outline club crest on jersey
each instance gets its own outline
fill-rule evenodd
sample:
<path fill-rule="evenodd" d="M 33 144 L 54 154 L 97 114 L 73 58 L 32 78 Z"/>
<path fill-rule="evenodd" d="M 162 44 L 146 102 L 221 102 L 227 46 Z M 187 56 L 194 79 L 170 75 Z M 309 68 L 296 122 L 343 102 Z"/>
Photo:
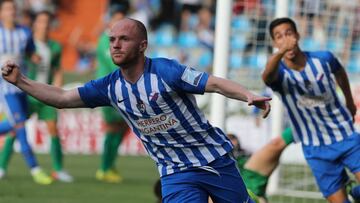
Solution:
<path fill-rule="evenodd" d="M 157 92 L 151 92 L 149 96 L 149 100 L 153 102 L 156 102 L 159 96 L 159 93 Z"/>
<path fill-rule="evenodd" d="M 310 91 L 314 90 L 313 89 L 313 87 L 310 81 L 308 80 L 304 80 L 305 88 L 309 90 Z"/>
<path fill-rule="evenodd" d="M 195 69 L 188 67 L 187 66 L 181 78 L 183 81 L 191 85 L 196 86 L 198 85 L 200 81 L 203 74 L 203 72 L 197 71 Z"/>
<path fill-rule="evenodd" d="M 136 105 L 137 109 L 142 113 L 145 113 L 146 111 L 146 107 L 143 101 L 139 100 L 138 100 Z"/>
<path fill-rule="evenodd" d="M 323 79 L 324 75 L 322 72 L 320 75 L 319 73 L 316 77 L 316 80 L 319 81 L 321 81 Z"/>

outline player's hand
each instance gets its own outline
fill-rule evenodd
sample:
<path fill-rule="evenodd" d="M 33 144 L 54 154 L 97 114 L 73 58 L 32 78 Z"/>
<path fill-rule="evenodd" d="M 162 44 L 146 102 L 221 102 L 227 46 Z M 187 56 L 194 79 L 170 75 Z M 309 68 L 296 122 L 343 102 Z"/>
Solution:
<path fill-rule="evenodd" d="M 264 118 L 266 118 L 270 112 L 271 108 L 269 101 L 273 98 L 265 97 L 264 97 L 253 95 L 251 95 L 247 97 L 248 105 L 253 105 L 263 110 L 264 110 L 262 116 Z"/>
<path fill-rule="evenodd" d="M 352 116 L 353 120 L 354 123 L 355 121 L 355 117 L 357 110 L 357 108 L 355 104 L 353 103 L 355 102 L 349 102 L 351 103 L 347 103 L 346 105 L 350 112 Z"/>
<path fill-rule="evenodd" d="M 19 66 L 15 63 L 11 61 L 6 61 L 1 68 L 2 75 L 4 79 L 10 83 L 15 84 L 17 83 L 21 75 L 19 68 Z"/>
<path fill-rule="evenodd" d="M 285 53 L 288 51 L 294 50 L 297 45 L 298 41 L 295 37 L 291 36 L 285 36 L 283 40 L 283 42 L 281 46 L 280 48 L 279 46 L 279 52 L 284 54 Z"/>

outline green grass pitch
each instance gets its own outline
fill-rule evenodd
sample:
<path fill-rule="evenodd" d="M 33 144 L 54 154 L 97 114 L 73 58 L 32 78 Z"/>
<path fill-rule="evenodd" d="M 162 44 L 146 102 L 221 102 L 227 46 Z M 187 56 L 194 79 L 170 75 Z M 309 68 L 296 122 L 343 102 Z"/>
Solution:
<path fill-rule="evenodd" d="M 21 155 L 16 153 L 13 157 L 9 166 L 8 173 L 6 179 L 0 181 L 0 203 L 100 203 L 104 202 L 109 203 L 155 203 L 156 199 L 153 193 L 153 185 L 159 176 L 154 163 L 149 157 L 120 156 L 117 161 L 117 165 L 120 172 L 124 179 L 122 183 L 116 184 L 112 184 L 100 182 L 95 179 L 95 173 L 100 161 L 100 156 L 96 155 L 65 155 L 65 164 L 66 168 L 75 178 L 75 183 L 66 183 L 56 182 L 51 185 L 47 186 L 38 185 L 33 182 L 28 169 L 25 164 Z M 274 196 L 269 198 L 271 203 L 287 202 L 296 203 L 314 202 L 319 203 L 326 202 L 323 200 L 312 200 L 301 198 Z M 42 168 L 49 173 L 51 169 L 51 164 L 50 155 L 38 154 L 37 157 Z"/>
<path fill-rule="evenodd" d="M 159 176 L 154 163 L 149 157 L 134 157 L 128 156 L 120 157 L 117 161 L 118 168 L 124 179 L 123 183 L 115 184 L 103 183 L 96 180 L 95 175 L 96 170 L 99 165 L 100 157 L 95 155 L 65 155 L 65 162 L 66 170 L 73 175 L 75 179 L 75 183 L 64 183 L 56 182 L 48 186 L 39 185 L 34 183 L 28 169 L 25 164 L 20 154 L 15 154 L 9 165 L 8 172 L 6 179 L 0 181 L 0 203 L 94 203 L 98 203 L 102 202 L 111 203 L 115 202 L 128 203 L 155 203 L 156 201 L 153 191 L 153 184 Z M 37 155 L 40 165 L 49 174 L 51 167 L 50 155 Z"/>

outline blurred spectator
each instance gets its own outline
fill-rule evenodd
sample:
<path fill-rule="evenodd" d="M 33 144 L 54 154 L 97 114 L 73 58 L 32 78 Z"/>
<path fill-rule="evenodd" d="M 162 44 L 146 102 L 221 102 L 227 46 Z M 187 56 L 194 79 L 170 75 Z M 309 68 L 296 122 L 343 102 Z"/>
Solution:
<path fill-rule="evenodd" d="M 326 47 L 338 55 L 346 63 L 350 56 L 350 48 L 353 43 L 351 34 L 353 29 L 357 29 L 355 28 L 359 26 L 356 24 L 352 24 L 356 15 L 357 15 L 355 10 L 353 10 L 357 5 L 357 1 L 345 1 L 341 2 L 333 0 L 327 0 L 327 4 L 330 15 L 329 22 L 325 22 L 329 26 L 327 35 L 328 37 L 326 44 Z"/>
<path fill-rule="evenodd" d="M 95 51 L 96 45 L 94 44 L 84 37 L 81 38 L 83 31 L 81 28 L 77 27 L 72 30 L 72 31 L 69 38 L 69 42 L 72 46 L 76 47 L 77 52 L 79 57 L 76 66 L 75 64 L 76 68 L 79 72 L 85 72 L 89 71 L 94 70 L 95 66 Z"/>
<path fill-rule="evenodd" d="M 268 43 L 266 30 L 268 22 L 267 15 L 266 11 L 259 1 L 255 7 L 253 11 L 254 15 L 250 16 L 253 18 L 251 19 L 252 25 L 252 33 L 248 43 L 246 44 L 245 48 L 245 52 L 253 52 L 254 50 L 253 51 L 254 47 L 256 52 L 260 50 L 266 48 L 267 52 L 271 53 L 272 49 L 269 43 Z"/>
<path fill-rule="evenodd" d="M 326 22 L 332 21 L 332 16 L 326 16 L 321 12 L 328 6 L 324 0 L 297 0 L 297 8 L 299 8 L 298 16 L 297 17 L 299 24 L 300 29 L 299 30 L 300 35 L 305 39 L 303 42 L 308 42 L 307 44 L 311 50 L 314 45 L 323 47 L 325 46 L 327 38 L 325 24 L 330 24 Z"/>
<path fill-rule="evenodd" d="M 114 5 L 118 5 L 123 7 L 125 11 L 128 11 L 130 7 L 130 5 L 129 0 L 109 0 L 109 8 L 113 8 Z"/>
<path fill-rule="evenodd" d="M 131 3 L 131 13 L 129 13 L 129 17 L 140 21 L 141 22 L 147 27 L 149 26 L 150 19 L 152 18 L 151 6 L 149 5 L 151 4 L 149 0 L 132 0 Z"/>
<path fill-rule="evenodd" d="M 204 46 L 208 48 L 211 50 L 213 49 L 214 37 L 214 36 L 213 16 L 209 8 L 203 7 L 205 8 L 201 8 L 198 13 L 198 24 L 196 28 L 197 35 L 201 44 L 206 45 Z"/>
<path fill-rule="evenodd" d="M 237 15 L 239 15 L 245 13 L 245 14 L 252 10 L 253 10 L 257 7 L 258 3 L 258 0 L 235 0 L 233 4 L 233 12 Z"/>
<path fill-rule="evenodd" d="M 196 13 L 201 9 L 202 5 L 202 1 L 200 0 L 178 0 L 178 2 L 181 6 L 182 7 L 182 11 L 187 10 L 191 12 L 192 13 Z"/>
<path fill-rule="evenodd" d="M 153 17 L 150 21 L 151 29 L 154 30 L 158 29 L 162 25 L 167 24 L 174 25 L 177 27 L 179 27 L 180 17 L 178 13 L 179 13 L 177 9 L 178 8 L 178 4 L 173 0 L 160 0 L 160 9 L 157 15 Z"/>
<path fill-rule="evenodd" d="M 31 12 L 36 13 L 42 11 L 48 11 L 54 13 L 56 8 L 53 0 L 22 0 L 21 3 L 22 4 L 25 6 L 25 9 L 29 9 Z"/>
<path fill-rule="evenodd" d="M 320 15 L 321 4 L 321 0 L 301 0 L 299 1 L 300 5 L 300 15 L 306 17 L 310 20 L 314 18 L 315 17 Z"/>
<path fill-rule="evenodd" d="M 27 27 L 31 27 L 32 25 L 31 26 L 34 16 L 34 14 L 29 10 L 22 10 L 18 20 L 19 24 L 20 24 Z"/>
<path fill-rule="evenodd" d="M 189 10 L 183 10 L 181 13 L 180 20 L 179 31 L 189 31 L 194 29 L 194 24 L 191 23 L 192 14 L 191 13 Z"/>
<path fill-rule="evenodd" d="M 299 15 L 300 13 L 300 26 L 304 27 L 303 28 L 302 30 L 304 32 L 299 34 L 304 37 L 308 36 L 312 36 L 314 32 L 314 27 L 320 25 L 320 20 L 319 18 L 321 14 L 321 10 L 323 9 L 324 5 L 322 5 L 323 0 L 300 0 L 298 1 L 299 5 L 298 8 L 300 8 Z"/>
<path fill-rule="evenodd" d="M 325 28 L 323 23 L 319 18 L 315 18 L 317 19 L 313 21 L 313 32 L 312 36 L 314 41 L 315 41 L 321 46 L 323 46 L 326 42 L 327 37 L 325 32 Z"/>
<path fill-rule="evenodd" d="M 203 2 L 199 0 L 177 0 L 178 4 L 180 8 L 180 13 L 181 13 L 180 17 L 180 21 L 177 27 L 179 31 L 190 31 L 196 29 L 196 25 L 198 24 L 198 13 L 201 8 L 202 8 L 202 4 Z"/>
<path fill-rule="evenodd" d="M 353 26 L 352 41 L 354 42 L 358 42 L 359 44 L 360 40 L 360 0 L 358 0 L 356 5 L 354 9 L 355 10 L 354 12 L 355 14 L 353 22 Z"/>
<path fill-rule="evenodd" d="M 113 15 L 115 14 L 118 15 L 124 15 L 120 17 L 125 17 L 125 16 L 128 12 L 130 8 L 130 5 L 128 1 L 121 0 L 123 1 L 115 3 L 110 3 L 108 7 L 108 9 L 105 14 L 104 20 L 103 27 L 99 35 L 101 35 L 107 28 L 108 27 Z M 120 11 L 122 12 L 117 12 Z"/>
<path fill-rule="evenodd" d="M 110 0 L 109 4 L 108 5 L 108 9 L 105 15 L 105 21 L 108 22 L 111 20 L 111 16 L 114 12 L 118 10 L 122 10 L 122 12 L 126 15 L 128 12 L 130 8 L 130 4 L 128 0 Z M 107 26 L 108 25 L 105 25 L 105 29 Z"/>
<path fill-rule="evenodd" d="M 119 4 L 113 4 L 115 5 L 111 5 L 111 7 L 109 9 L 108 13 L 110 17 L 109 21 L 111 25 L 111 20 L 112 22 L 114 18 L 119 20 L 124 18 L 125 17 L 127 13 L 129 8 L 125 5 Z"/>

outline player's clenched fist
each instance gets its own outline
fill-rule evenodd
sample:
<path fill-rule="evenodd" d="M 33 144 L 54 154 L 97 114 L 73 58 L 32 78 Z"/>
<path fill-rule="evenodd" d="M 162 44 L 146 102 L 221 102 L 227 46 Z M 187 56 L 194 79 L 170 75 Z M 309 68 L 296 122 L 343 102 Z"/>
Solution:
<path fill-rule="evenodd" d="M 5 80 L 13 84 L 15 84 L 17 83 L 19 78 L 21 75 L 20 71 L 19 70 L 19 66 L 15 63 L 11 61 L 7 61 L 1 68 L 2 75 Z"/>
<path fill-rule="evenodd" d="M 282 53 L 286 53 L 285 52 L 293 50 L 297 45 L 298 40 L 295 37 L 291 36 L 286 36 L 283 41 L 282 43 L 279 51 Z"/>

